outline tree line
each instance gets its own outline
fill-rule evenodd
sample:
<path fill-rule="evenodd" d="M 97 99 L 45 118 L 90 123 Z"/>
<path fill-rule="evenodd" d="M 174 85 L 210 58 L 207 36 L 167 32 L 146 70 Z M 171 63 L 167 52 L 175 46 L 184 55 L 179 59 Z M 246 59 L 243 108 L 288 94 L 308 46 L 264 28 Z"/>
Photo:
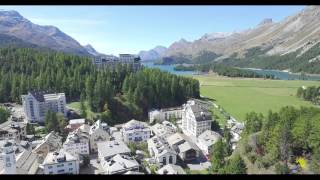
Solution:
<path fill-rule="evenodd" d="M 313 86 L 309 87 L 299 87 L 297 91 L 297 97 L 301 98 L 302 99 L 307 101 L 311 101 L 313 104 L 320 105 L 320 85 L 319 87 Z"/>

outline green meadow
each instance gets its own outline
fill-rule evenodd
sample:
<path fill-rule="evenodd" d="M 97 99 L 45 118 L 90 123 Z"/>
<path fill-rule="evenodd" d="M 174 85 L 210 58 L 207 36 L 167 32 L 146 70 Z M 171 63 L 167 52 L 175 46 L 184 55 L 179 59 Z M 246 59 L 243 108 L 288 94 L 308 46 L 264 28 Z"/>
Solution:
<path fill-rule="evenodd" d="M 314 106 L 310 102 L 304 101 L 296 97 L 297 88 L 303 86 L 320 86 L 320 81 L 311 81 L 289 80 L 273 80 L 237 78 L 230 78 L 218 76 L 213 74 L 207 75 L 196 75 L 192 77 L 200 81 L 200 91 L 202 96 L 208 97 L 214 99 L 216 104 L 220 105 L 229 113 L 237 119 L 243 121 L 247 112 L 251 111 L 260 112 L 266 115 L 269 110 L 277 111 L 284 106 L 293 106 L 297 107 L 304 106 Z"/>

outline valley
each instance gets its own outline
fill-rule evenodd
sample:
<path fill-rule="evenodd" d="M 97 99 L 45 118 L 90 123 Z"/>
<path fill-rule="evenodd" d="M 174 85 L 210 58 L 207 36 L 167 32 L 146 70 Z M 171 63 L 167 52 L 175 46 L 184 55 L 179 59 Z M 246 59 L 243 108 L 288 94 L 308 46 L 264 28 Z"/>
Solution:
<path fill-rule="evenodd" d="M 266 115 L 269 110 L 278 111 L 281 107 L 288 106 L 293 106 L 298 108 L 302 106 L 310 107 L 314 105 L 309 102 L 301 100 L 296 97 L 297 89 L 302 86 L 315 86 L 319 85 L 319 82 L 315 81 L 287 80 L 268 80 L 253 78 L 233 78 L 223 77 L 212 74 L 206 75 L 193 75 L 194 78 L 200 81 L 200 95 L 217 100 L 215 103 L 221 106 L 234 117 L 240 121 L 244 121 L 246 113 L 253 111 Z"/>

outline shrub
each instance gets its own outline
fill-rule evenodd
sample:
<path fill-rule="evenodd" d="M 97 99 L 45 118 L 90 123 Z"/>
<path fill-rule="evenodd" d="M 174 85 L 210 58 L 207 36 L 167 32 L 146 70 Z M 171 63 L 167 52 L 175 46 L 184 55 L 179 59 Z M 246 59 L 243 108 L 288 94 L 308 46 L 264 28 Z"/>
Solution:
<path fill-rule="evenodd" d="M 248 156 L 249 161 L 253 164 L 256 162 L 257 158 L 256 154 L 252 153 L 251 152 Z"/>

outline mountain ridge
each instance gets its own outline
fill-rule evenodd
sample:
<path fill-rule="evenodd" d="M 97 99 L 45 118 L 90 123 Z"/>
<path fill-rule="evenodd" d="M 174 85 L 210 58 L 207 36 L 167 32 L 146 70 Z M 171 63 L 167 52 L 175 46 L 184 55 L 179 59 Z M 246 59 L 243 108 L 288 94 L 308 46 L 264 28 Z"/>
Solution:
<path fill-rule="evenodd" d="M 77 41 L 70 36 L 61 31 L 60 29 L 54 26 L 49 25 L 43 26 L 35 24 L 30 21 L 22 16 L 19 12 L 12 10 L 0 10 L 0 34 L 14 37 L 28 43 L 36 45 L 40 47 L 50 48 L 51 49 L 68 53 L 71 53 L 79 55 L 90 55 L 90 53 Z"/>
<path fill-rule="evenodd" d="M 298 50 L 299 49 L 304 49 L 301 54 L 311 48 L 319 42 L 320 42 L 320 6 L 308 6 L 301 11 L 295 14 L 289 16 L 278 22 L 274 22 L 271 18 L 266 18 L 256 25 L 256 27 L 237 32 L 222 34 L 224 33 L 207 33 L 200 37 L 200 38 L 190 42 L 182 38 L 179 40 L 172 43 L 167 49 L 162 57 L 171 57 L 175 58 L 184 57 L 190 57 L 190 61 L 199 57 L 204 52 L 214 53 L 214 55 L 219 55 L 212 58 L 212 61 L 221 61 L 232 56 L 236 55 L 237 58 L 245 58 L 245 54 L 251 49 L 257 47 L 264 49 L 269 49 L 263 55 L 271 56 L 278 55 L 284 55 Z"/>

